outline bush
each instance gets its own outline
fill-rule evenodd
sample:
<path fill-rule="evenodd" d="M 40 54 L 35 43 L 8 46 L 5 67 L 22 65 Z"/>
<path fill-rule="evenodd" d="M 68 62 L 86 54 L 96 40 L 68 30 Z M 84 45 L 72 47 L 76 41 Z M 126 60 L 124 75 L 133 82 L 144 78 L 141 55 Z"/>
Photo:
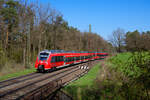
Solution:
<path fill-rule="evenodd" d="M 113 67 L 112 68 L 119 72 L 123 73 L 128 79 L 127 83 L 126 81 L 125 83 L 123 79 L 123 84 L 121 88 L 123 92 L 124 96 L 127 100 L 128 99 L 132 100 L 140 98 L 139 100 L 141 99 L 145 99 L 148 100 L 149 98 L 149 94 L 150 88 L 149 84 L 150 84 L 150 52 L 147 52 L 142 51 L 138 52 L 134 52 L 129 54 L 129 53 L 120 54 L 114 57 L 109 60 L 112 64 Z M 126 57 L 127 56 L 129 57 Z M 127 59 L 124 59 L 125 58 Z M 125 60 L 122 60 L 123 59 Z"/>

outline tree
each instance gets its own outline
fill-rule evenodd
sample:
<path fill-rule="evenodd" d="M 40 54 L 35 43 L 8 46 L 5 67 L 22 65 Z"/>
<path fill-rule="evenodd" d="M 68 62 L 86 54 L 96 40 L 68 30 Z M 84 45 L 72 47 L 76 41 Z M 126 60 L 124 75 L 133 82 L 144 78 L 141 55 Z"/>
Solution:
<path fill-rule="evenodd" d="M 146 51 L 150 50 L 150 44 L 149 46 L 150 42 L 150 31 L 146 31 L 148 32 L 142 32 L 141 37 L 141 43 L 140 43 L 142 48 L 144 49 L 142 50 L 148 50 Z"/>
<path fill-rule="evenodd" d="M 13 29 L 14 28 L 18 26 L 18 9 L 19 3 L 17 1 L 11 0 L 7 0 L 2 3 L 1 4 L 2 6 L 0 7 L 2 7 L 0 11 L 0 14 L 4 23 L 5 23 L 5 27 L 4 28 L 6 29 L 5 42 L 5 49 L 9 48 L 8 47 L 8 44 L 9 40 L 13 39 L 10 37 L 10 33 L 12 33 Z"/>
<path fill-rule="evenodd" d="M 119 28 L 117 30 L 113 31 L 112 36 L 111 36 L 109 41 L 110 41 L 113 46 L 115 47 L 117 52 L 122 52 L 122 48 L 124 45 L 125 33 L 123 29 Z"/>
<path fill-rule="evenodd" d="M 126 49 L 129 51 L 137 51 L 141 48 L 140 47 L 141 42 L 140 44 L 141 41 L 140 32 L 139 34 L 138 30 L 133 31 L 135 32 L 127 32 L 126 35 L 126 40 L 125 38 L 126 44 Z"/>

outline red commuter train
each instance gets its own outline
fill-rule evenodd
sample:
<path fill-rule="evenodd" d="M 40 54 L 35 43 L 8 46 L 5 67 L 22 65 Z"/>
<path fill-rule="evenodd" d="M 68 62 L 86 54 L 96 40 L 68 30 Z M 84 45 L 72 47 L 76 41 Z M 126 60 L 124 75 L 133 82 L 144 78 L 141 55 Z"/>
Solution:
<path fill-rule="evenodd" d="M 95 52 L 78 52 L 72 51 L 56 50 L 43 50 L 45 51 L 41 51 L 38 56 L 36 60 L 35 67 L 36 68 L 38 72 L 42 72 L 54 70 L 54 69 L 67 66 L 80 63 L 89 61 L 93 60 L 102 59 L 106 57 L 107 56 L 109 55 L 107 53 Z"/>

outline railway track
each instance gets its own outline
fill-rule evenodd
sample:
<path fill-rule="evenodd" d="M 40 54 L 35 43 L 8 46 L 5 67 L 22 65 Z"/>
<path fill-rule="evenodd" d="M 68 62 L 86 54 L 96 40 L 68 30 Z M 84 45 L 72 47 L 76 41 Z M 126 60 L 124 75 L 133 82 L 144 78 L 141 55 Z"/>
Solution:
<path fill-rule="evenodd" d="M 28 100 L 31 95 L 32 93 L 32 97 L 35 99 L 30 99 L 32 100 L 36 100 L 35 97 L 38 97 L 38 96 L 34 96 L 37 95 L 37 92 L 41 91 L 39 90 L 44 88 L 42 87 L 46 87 L 45 90 L 45 91 L 49 91 L 49 94 L 51 91 L 51 93 L 55 91 L 55 90 L 68 83 L 72 80 L 75 79 L 80 76 L 84 73 L 87 72 L 87 69 L 82 69 L 81 71 L 81 67 L 78 66 L 86 65 L 86 63 L 82 64 L 76 65 L 66 68 L 56 71 L 55 71 L 51 73 L 41 74 L 43 73 L 33 73 L 19 77 L 14 78 L 4 81 L 0 82 L 0 100 L 19 100 L 23 98 L 28 98 L 22 100 Z M 40 97 L 36 99 L 38 99 L 41 98 Z M 42 91 L 44 91 L 44 90 L 40 90 Z"/>

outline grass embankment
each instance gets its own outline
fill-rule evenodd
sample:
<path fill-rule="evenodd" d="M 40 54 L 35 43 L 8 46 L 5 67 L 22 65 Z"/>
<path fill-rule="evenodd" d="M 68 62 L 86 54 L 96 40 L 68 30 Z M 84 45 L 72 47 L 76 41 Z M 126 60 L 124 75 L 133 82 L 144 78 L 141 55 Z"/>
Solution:
<path fill-rule="evenodd" d="M 79 79 L 70 84 L 63 89 L 75 98 L 73 99 L 76 100 L 83 100 L 84 97 L 84 100 L 87 100 L 92 97 L 87 96 L 87 92 L 89 92 L 88 89 L 90 89 L 94 86 L 95 82 L 94 84 L 97 74 L 98 76 L 98 74 L 100 67 L 100 63 L 99 63 L 91 69 L 88 73 L 89 74 L 87 74 Z"/>
<path fill-rule="evenodd" d="M 75 86 L 92 86 L 95 79 L 99 71 L 100 67 L 100 63 L 99 63 L 91 69 L 88 73 L 89 74 L 87 74 L 83 77 L 82 77 L 78 80 L 77 80 L 73 83 L 70 85 Z"/>
<path fill-rule="evenodd" d="M 33 72 L 37 72 L 36 71 L 34 67 L 33 68 L 25 69 L 23 69 L 19 71 L 19 69 L 16 73 L 16 71 L 14 72 L 8 73 L 10 74 L 1 75 L 0 77 L 0 81 L 5 80 L 11 78 L 20 76 L 28 74 Z"/>
<path fill-rule="evenodd" d="M 150 65 L 150 54 L 146 52 L 137 52 L 133 53 L 122 53 L 103 61 L 100 68 L 99 65 L 95 66 L 87 75 L 69 85 L 64 88 L 65 91 L 72 96 L 73 96 L 74 100 L 149 100 L 150 94 L 150 87 L 149 85 L 150 81 L 150 77 L 149 79 L 150 74 L 148 71 L 150 70 L 148 66 Z"/>

